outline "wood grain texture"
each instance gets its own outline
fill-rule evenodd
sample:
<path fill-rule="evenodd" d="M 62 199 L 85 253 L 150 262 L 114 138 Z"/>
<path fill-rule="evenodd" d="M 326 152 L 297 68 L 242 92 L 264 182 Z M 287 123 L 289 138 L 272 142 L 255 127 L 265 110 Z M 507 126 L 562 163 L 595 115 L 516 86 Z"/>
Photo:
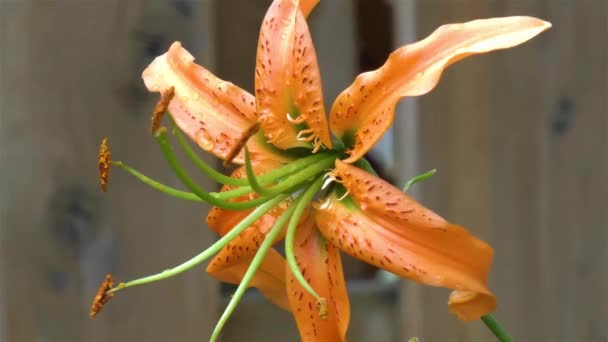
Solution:
<path fill-rule="evenodd" d="M 1 52 L 0 103 L 0 189 L 0 266 L 2 270 L 0 339 L 9 341 L 200 340 L 208 337 L 216 315 L 216 285 L 204 273 L 202 267 L 178 278 L 154 285 L 143 286 L 120 293 L 94 321 L 88 319 L 88 310 L 97 287 L 107 271 L 113 273 L 118 280 L 126 280 L 158 271 L 183 261 L 209 244 L 214 239 L 203 224 L 206 207 L 169 198 L 148 188 L 114 168 L 107 194 L 102 194 L 97 183 L 96 157 L 98 145 L 103 136 L 108 136 L 114 156 L 168 183 L 176 183 L 149 132 L 149 113 L 157 97 L 147 95 L 140 79 L 141 70 L 174 39 L 185 40 L 196 55 L 210 44 L 203 34 L 208 2 L 183 2 L 179 9 L 174 1 L 4 1 L 0 2 L 0 48 Z"/>
<path fill-rule="evenodd" d="M 608 65 L 607 44 L 604 38 L 607 31 L 608 5 L 602 1 L 484 1 L 462 0 L 452 1 L 416 1 L 417 29 L 420 39 L 441 24 L 494 16 L 521 15 L 537 16 L 554 23 L 551 30 L 523 46 L 460 62 L 446 72 L 440 85 L 431 93 L 419 99 L 420 128 L 419 132 L 420 170 L 439 168 L 438 174 L 422 187 L 422 201 L 450 220 L 462 224 L 494 246 L 496 254 L 490 282 L 499 299 L 499 308 L 496 314 L 517 341 L 605 341 L 608 337 L 605 327 L 606 320 L 608 275 L 604 264 L 608 252 L 608 213 L 603 209 L 608 191 L 604 178 L 607 171 L 607 121 Z M 420 336 L 423 341 L 493 341 L 492 337 L 480 323 L 462 324 L 448 313 L 446 305 L 447 291 L 426 288 L 421 291 L 419 311 L 423 317 L 404 317 L 404 325 L 419 330 L 406 332 L 406 336 Z M 416 325 L 410 320 L 423 321 Z"/>

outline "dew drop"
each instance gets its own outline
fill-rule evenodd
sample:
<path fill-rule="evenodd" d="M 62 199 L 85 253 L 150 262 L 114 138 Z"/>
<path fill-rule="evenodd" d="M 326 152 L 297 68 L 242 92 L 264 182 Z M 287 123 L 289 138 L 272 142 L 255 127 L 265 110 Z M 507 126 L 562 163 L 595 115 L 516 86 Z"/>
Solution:
<path fill-rule="evenodd" d="M 196 134 L 196 140 L 198 144 L 203 150 L 208 151 L 212 150 L 214 148 L 214 144 L 212 136 L 210 135 L 208 131 L 204 129 L 200 129 Z"/>

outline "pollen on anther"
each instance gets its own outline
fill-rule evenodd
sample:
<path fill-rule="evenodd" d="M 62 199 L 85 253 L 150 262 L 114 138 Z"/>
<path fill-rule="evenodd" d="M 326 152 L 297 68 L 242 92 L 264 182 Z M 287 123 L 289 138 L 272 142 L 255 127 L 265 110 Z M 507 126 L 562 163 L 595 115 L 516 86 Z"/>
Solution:
<path fill-rule="evenodd" d="M 327 302 L 325 298 L 319 298 L 319 299 L 316 304 L 316 307 L 318 311 L 320 318 L 324 320 L 328 318 L 328 307 Z"/>
<path fill-rule="evenodd" d="M 161 97 L 155 106 L 151 119 L 151 130 L 153 134 L 157 131 L 170 103 L 173 98 L 175 94 L 174 87 L 170 87 L 165 91 L 161 95 Z"/>
<path fill-rule="evenodd" d="M 104 280 L 101 284 L 94 298 L 91 306 L 90 317 L 92 318 L 96 316 L 102 309 L 105 304 L 115 295 L 106 293 L 113 288 L 114 284 L 113 278 L 112 278 L 111 274 L 107 274 Z"/>
<path fill-rule="evenodd" d="M 108 139 L 107 137 L 102 140 L 99 149 L 98 160 L 99 178 L 100 184 L 102 191 L 106 192 L 107 190 L 109 180 L 109 176 L 112 163 L 111 157 L 111 153 L 109 149 L 108 143 Z"/>

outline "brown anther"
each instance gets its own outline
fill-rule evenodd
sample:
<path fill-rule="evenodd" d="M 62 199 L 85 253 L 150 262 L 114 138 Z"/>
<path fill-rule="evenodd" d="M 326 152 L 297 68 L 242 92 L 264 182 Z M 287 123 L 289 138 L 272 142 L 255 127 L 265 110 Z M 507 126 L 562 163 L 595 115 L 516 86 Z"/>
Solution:
<path fill-rule="evenodd" d="M 99 176 L 99 180 L 102 191 L 106 192 L 107 190 L 109 180 L 109 176 L 112 163 L 111 157 L 111 153 L 109 149 L 108 143 L 108 139 L 107 137 L 102 140 L 99 149 L 98 160 Z"/>
<path fill-rule="evenodd" d="M 325 298 L 319 298 L 319 299 L 316 304 L 316 307 L 318 311 L 318 313 L 321 319 L 326 320 L 328 317 L 328 307 L 327 302 Z"/>
<path fill-rule="evenodd" d="M 249 139 L 259 131 L 260 127 L 258 123 L 255 123 L 245 132 L 241 138 L 229 153 L 223 163 L 225 167 L 229 166 L 232 161 L 240 152 L 244 147 Z"/>
<path fill-rule="evenodd" d="M 102 309 L 103 307 L 114 295 L 113 293 L 109 294 L 107 292 L 113 288 L 114 282 L 112 278 L 111 274 L 107 274 L 104 280 L 101 284 L 98 290 L 96 295 L 93 300 L 91 307 L 90 316 L 92 318 L 96 316 Z"/>
<path fill-rule="evenodd" d="M 175 94 L 174 87 L 170 87 L 162 93 L 160 99 L 155 106 L 151 119 L 151 132 L 154 134 L 159 127 L 162 120 L 167 110 L 169 104 L 173 98 Z"/>

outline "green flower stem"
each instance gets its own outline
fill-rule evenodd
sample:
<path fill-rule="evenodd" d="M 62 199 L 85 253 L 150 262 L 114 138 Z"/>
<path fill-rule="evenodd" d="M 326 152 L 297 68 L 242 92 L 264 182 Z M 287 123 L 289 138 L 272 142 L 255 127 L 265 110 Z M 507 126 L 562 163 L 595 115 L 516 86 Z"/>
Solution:
<path fill-rule="evenodd" d="M 296 261 L 294 250 L 296 228 L 303 214 L 315 195 L 321 188 L 323 184 L 323 177 L 319 177 L 304 193 L 295 205 L 294 213 L 287 228 L 285 244 L 285 253 L 288 265 L 292 273 L 301 286 L 314 297 L 318 302 L 321 298 L 305 279 Z"/>
<path fill-rule="evenodd" d="M 175 276 L 194 267 L 217 253 L 247 228 L 277 205 L 288 197 L 288 195 L 279 195 L 263 204 L 257 208 L 231 230 L 216 242 L 205 250 L 193 258 L 175 267 L 153 275 L 141 278 L 121 284 L 117 287 L 107 292 L 112 293 L 128 287 L 153 282 Z"/>
<path fill-rule="evenodd" d="M 290 217 L 295 207 L 292 205 L 284 211 L 282 215 L 278 218 L 273 226 L 266 236 L 250 264 L 237 289 L 215 327 L 212 335 L 210 341 L 215 342 L 224 326 L 238 304 L 262 262 L 268 251 L 272 246 Z"/>
<path fill-rule="evenodd" d="M 138 171 L 134 169 L 120 161 L 113 161 L 112 164 L 121 168 L 144 183 L 157 190 L 172 196 L 180 199 L 198 202 L 202 202 L 202 200 L 196 195 L 194 193 L 182 191 L 168 186 L 163 184 L 144 175 Z"/>
<path fill-rule="evenodd" d="M 252 208 L 268 201 L 269 197 L 261 197 L 250 201 L 242 202 L 230 202 L 220 199 L 212 194 L 205 191 L 196 184 L 188 175 L 177 160 L 168 141 L 166 129 L 161 128 L 155 133 L 155 137 L 160 146 L 163 153 L 166 159 L 175 173 L 185 186 L 188 188 L 202 200 L 213 205 L 230 210 L 239 210 Z"/>
<path fill-rule="evenodd" d="M 497 338 L 501 342 L 511 342 L 512 340 L 510 336 L 504 328 L 500 324 L 490 313 L 481 317 L 481 319 L 484 323 L 492 332 Z"/>
<path fill-rule="evenodd" d="M 411 186 L 415 184 L 426 180 L 433 176 L 436 172 L 438 170 L 434 169 L 419 175 L 411 179 L 406 183 L 402 189 L 403 192 L 407 192 L 407 191 Z"/>
<path fill-rule="evenodd" d="M 334 166 L 335 160 L 335 155 L 329 155 L 324 159 L 309 166 L 303 169 L 299 172 L 291 175 L 282 180 L 281 182 L 273 187 L 267 189 L 269 194 L 276 194 L 288 191 L 308 181 L 321 173 L 325 170 L 330 169 Z M 225 199 L 226 197 L 221 195 L 229 194 L 230 198 L 237 194 L 241 196 L 245 194 L 242 189 L 247 188 L 248 187 L 243 187 L 237 189 L 220 193 L 217 194 L 218 198 Z"/>

